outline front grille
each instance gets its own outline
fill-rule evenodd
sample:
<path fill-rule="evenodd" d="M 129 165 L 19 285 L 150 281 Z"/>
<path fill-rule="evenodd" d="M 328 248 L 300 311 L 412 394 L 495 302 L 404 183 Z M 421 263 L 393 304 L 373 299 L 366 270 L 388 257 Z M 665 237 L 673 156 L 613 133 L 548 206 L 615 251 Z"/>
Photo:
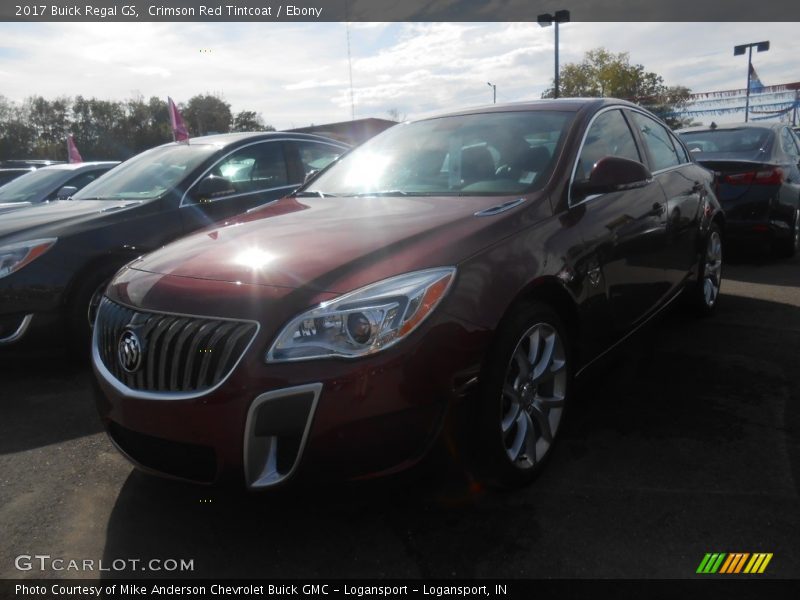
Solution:
<path fill-rule="evenodd" d="M 151 392 L 202 392 L 216 385 L 229 374 L 246 349 L 256 332 L 257 325 L 250 322 L 216 319 L 137 311 L 104 298 L 99 306 L 96 320 L 98 353 L 104 365 L 114 377 L 132 389 Z M 125 371 L 118 357 L 121 334 L 129 329 L 139 338 L 141 361 L 133 373 Z"/>
<path fill-rule="evenodd" d="M 111 437 L 120 449 L 132 459 L 141 465 L 169 475 L 199 482 L 209 483 L 213 481 L 217 471 L 215 451 L 210 447 L 167 440 L 143 434 L 127 429 L 114 422 L 109 422 L 108 431 Z"/>

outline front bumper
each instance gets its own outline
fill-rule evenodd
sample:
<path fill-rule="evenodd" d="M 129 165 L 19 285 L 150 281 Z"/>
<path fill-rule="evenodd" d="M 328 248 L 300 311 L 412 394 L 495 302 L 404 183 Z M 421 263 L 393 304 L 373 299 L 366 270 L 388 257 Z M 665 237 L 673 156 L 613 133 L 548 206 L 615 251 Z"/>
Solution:
<path fill-rule="evenodd" d="M 52 312 L 20 312 L 8 314 L 0 314 L 0 354 L 19 356 L 36 356 L 61 351 L 65 344 L 64 321 L 60 311 Z"/>
<path fill-rule="evenodd" d="M 238 480 L 251 489 L 269 488 L 296 480 L 350 479 L 384 474 L 407 468 L 422 458 L 438 436 L 449 406 L 460 399 L 466 381 L 475 379 L 488 335 L 446 317 L 424 326 L 394 348 L 360 360 L 333 359 L 281 364 L 264 364 L 264 343 L 254 343 L 227 379 L 206 393 L 185 397 L 136 392 L 114 377 L 103 363 L 95 341 L 93 352 L 98 410 L 113 442 L 136 466 L 153 473 L 206 484 Z"/>

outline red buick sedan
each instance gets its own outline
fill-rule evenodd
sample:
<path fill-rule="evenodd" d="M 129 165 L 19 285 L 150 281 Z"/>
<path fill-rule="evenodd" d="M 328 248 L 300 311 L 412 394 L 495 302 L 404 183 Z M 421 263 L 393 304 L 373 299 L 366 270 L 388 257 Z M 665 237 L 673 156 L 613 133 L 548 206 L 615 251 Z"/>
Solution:
<path fill-rule="evenodd" d="M 713 174 L 694 163 L 682 142 L 652 114 L 623 101 L 565 99 L 473 109 L 395 126 L 334 163 L 295 194 L 167 246 L 128 265 L 112 281 L 99 308 L 94 329 L 93 357 L 100 414 L 116 447 L 136 465 L 150 472 L 205 483 L 236 477 L 254 490 L 303 479 L 367 477 L 394 472 L 414 464 L 440 439 L 451 414 L 460 413 L 462 449 L 479 477 L 506 487 L 530 482 L 551 453 L 572 396 L 572 382 L 587 366 L 682 295 L 705 315 L 716 305 L 720 288 L 723 214 L 712 190 Z"/>

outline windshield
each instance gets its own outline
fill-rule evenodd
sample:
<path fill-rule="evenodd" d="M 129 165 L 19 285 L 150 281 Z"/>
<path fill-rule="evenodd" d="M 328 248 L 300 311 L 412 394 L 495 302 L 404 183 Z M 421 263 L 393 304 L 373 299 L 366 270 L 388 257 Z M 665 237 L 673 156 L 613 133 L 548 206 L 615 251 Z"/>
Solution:
<path fill-rule="evenodd" d="M 398 125 L 363 144 L 313 181 L 303 193 L 318 195 L 508 195 L 526 192 L 543 187 L 552 171 L 556 149 L 574 113 L 550 111 L 520 111 L 446 117 Z"/>
<path fill-rule="evenodd" d="M 142 153 L 121 164 L 102 177 L 88 185 L 73 196 L 75 200 L 98 199 L 150 199 L 158 197 L 181 181 L 211 155 L 219 150 L 218 146 L 208 144 L 196 145 L 178 144 L 157 147 Z"/>
<path fill-rule="evenodd" d="M 700 154 L 725 154 L 744 158 L 753 156 L 761 152 L 766 152 L 772 133 L 770 129 L 749 127 L 747 128 L 699 131 L 680 133 L 690 152 L 696 156 Z"/>
<path fill-rule="evenodd" d="M 69 176 L 70 172 L 59 169 L 40 169 L 25 174 L 0 187 L 0 203 L 23 202 L 38 202 L 44 200 L 50 193 L 55 192 L 62 182 Z"/>

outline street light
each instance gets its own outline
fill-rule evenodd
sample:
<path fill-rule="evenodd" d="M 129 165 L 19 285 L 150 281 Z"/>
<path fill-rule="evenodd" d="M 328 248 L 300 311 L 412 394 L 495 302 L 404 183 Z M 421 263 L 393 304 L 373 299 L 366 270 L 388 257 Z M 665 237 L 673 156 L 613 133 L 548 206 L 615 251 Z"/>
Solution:
<path fill-rule="evenodd" d="M 758 52 L 768 51 L 770 47 L 770 41 L 763 41 L 761 42 L 738 45 L 734 47 L 734 56 L 743 55 L 748 50 L 747 88 L 746 86 L 746 99 L 745 122 L 748 122 L 749 112 L 750 85 L 751 81 L 752 63 L 752 51 L 753 47 L 756 47 Z"/>
<path fill-rule="evenodd" d="M 487 82 L 487 85 L 493 88 L 493 103 L 496 103 L 496 85 L 489 82 Z"/>
<path fill-rule="evenodd" d="M 567 10 L 560 10 L 552 14 L 546 13 L 537 16 L 537 21 L 541 27 L 547 27 L 555 23 L 555 57 L 554 98 L 559 98 L 559 23 L 565 23 L 570 21 L 570 12 Z"/>

